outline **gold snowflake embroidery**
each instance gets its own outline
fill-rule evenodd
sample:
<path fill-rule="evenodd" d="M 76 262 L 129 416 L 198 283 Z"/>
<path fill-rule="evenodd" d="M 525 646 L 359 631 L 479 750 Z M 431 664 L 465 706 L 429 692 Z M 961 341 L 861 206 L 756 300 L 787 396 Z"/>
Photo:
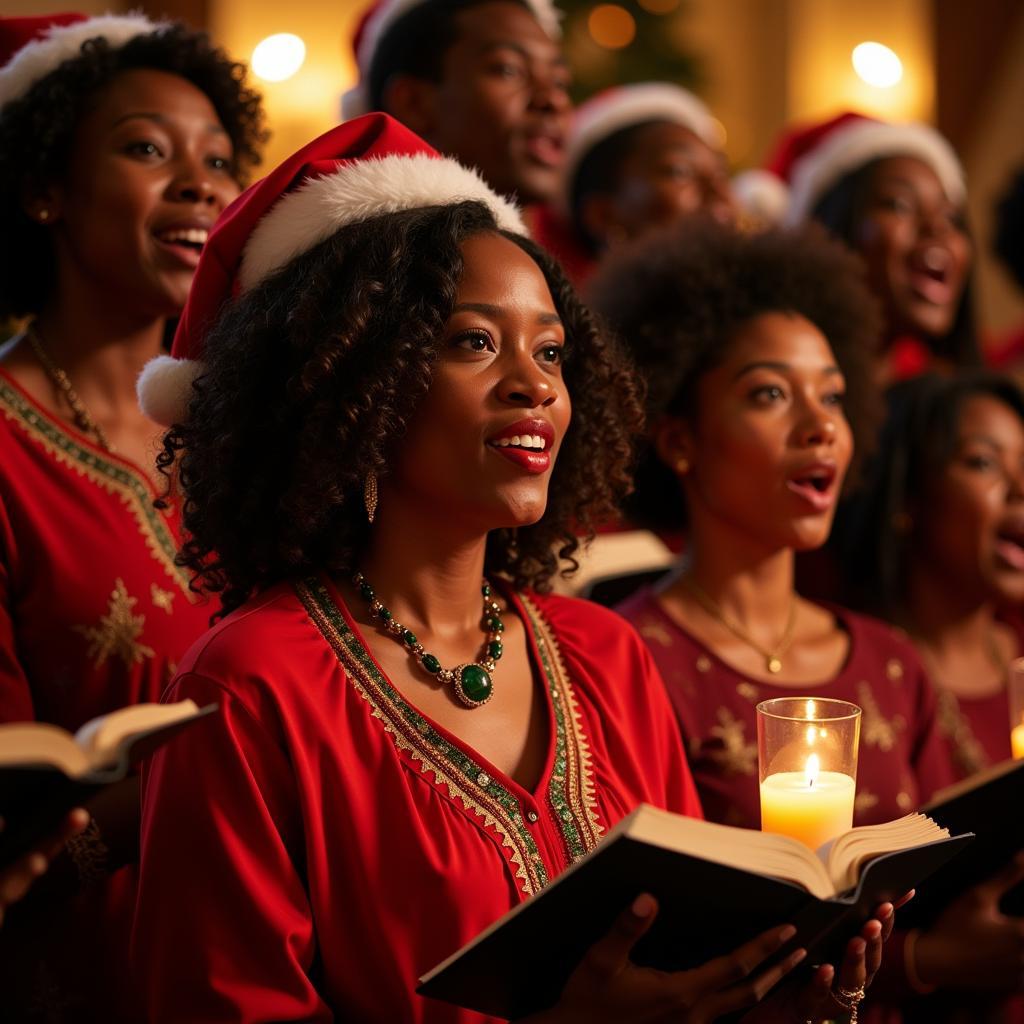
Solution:
<path fill-rule="evenodd" d="M 905 721 L 901 721 L 898 717 L 891 722 L 884 717 L 871 689 L 867 682 L 863 681 L 858 684 L 858 695 L 862 710 L 862 741 L 866 746 L 877 747 L 884 752 L 891 751 L 896 744 L 896 731 L 905 725 Z"/>
<path fill-rule="evenodd" d="M 879 803 L 879 797 L 866 789 L 856 794 L 854 806 L 856 815 L 860 815 L 870 810 Z"/>
<path fill-rule="evenodd" d="M 172 604 L 175 594 L 173 591 L 163 590 L 154 583 L 151 583 L 151 599 L 152 603 L 155 607 L 164 611 L 169 615 L 173 613 Z"/>
<path fill-rule="evenodd" d="M 99 668 L 112 656 L 118 656 L 128 668 L 155 654 L 154 650 L 139 642 L 146 616 L 133 614 L 132 610 L 137 603 L 137 598 L 129 597 L 123 579 L 117 578 L 111 596 L 107 613 L 101 618 L 98 626 L 78 626 L 72 627 L 89 641 L 88 656 L 94 660 L 94 667 Z"/>
<path fill-rule="evenodd" d="M 730 774 L 753 775 L 756 769 L 757 759 L 757 743 L 745 743 L 745 723 L 735 717 L 725 706 L 718 709 L 718 724 L 709 730 L 711 736 L 721 741 L 721 749 L 709 751 L 708 757 Z"/>
<path fill-rule="evenodd" d="M 665 647 L 672 648 L 672 639 L 668 632 L 662 624 L 654 621 L 647 621 L 641 623 L 638 629 L 640 635 L 646 639 L 653 640 Z"/>

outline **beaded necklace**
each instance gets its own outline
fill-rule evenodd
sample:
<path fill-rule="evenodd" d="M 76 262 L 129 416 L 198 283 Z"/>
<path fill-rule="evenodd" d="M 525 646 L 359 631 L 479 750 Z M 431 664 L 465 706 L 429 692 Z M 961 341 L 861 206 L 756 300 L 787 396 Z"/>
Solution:
<path fill-rule="evenodd" d="M 483 622 L 487 632 L 482 657 L 474 662 L 460 664 L 451 669 L 445 669 L 434 655 L 427 653 L 412 631 L 395 619 L 391 611 L 380 601 L 362 573 L 356 572 L 352 579 L 363 599 L 368 603 L 371 616 L 379 619 L 383 629 L 417 659 L 425 672 L 436 677 L 445 685 L 450 685 L 456 698 L 466 707 L 475 708 L 487 703 L 493 695 L 492 675 L 503 653 L 501 635 L 504 629 L 499 605 L 493 600 L 491 587 L 485 579 L 482 584 L 483 608 Z"/>

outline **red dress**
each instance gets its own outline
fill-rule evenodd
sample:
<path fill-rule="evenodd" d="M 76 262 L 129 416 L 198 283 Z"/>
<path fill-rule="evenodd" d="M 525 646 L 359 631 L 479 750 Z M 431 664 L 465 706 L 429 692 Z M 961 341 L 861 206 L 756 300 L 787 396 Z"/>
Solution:
<path fill-rule="evenodd" d="M 546 766 L 534 790 L 519 785 L 414 708 L 384 677 L 332 584 L 319 580 L 277 585 L 226 618 L 191 649 L 167 698 L 220 703 L 221 713 L 162 749 L 144 771 L 143 853 L 133 952 L 152 1022 L 348 1021 L 414 1024 L 483 1024 L 481 1015 L 415 996 L 416 979 L 593 847 L 607 829 L 642 801 L 691 816 L 701 813 L 673 717 L 650 655 L 633 630 L 609 610 L 567 597 L 508 596 L 527 627 L 535 678 L 548 699 L 549 742 Z"/>
<path fill-rule="evenodd" d="M 917 808 L 936 790 L 954 781 L 943 741 L 936 724 L 936 695 L 910 642 L 879 621 L 834 607 L 832 611 L 851 639 L 847 661 L 835 679 L 801 688 L 799 692 L 850 701 L 863 708 L 854 825 L 865 825 L 895 819 Z M 750 679 L 721 661 L 666 613 L 649 589 L 622 605 L 619 611 L 634 624 L 649 647 L 666 685 L 684 736 L 689 760 L 707 819 L 750 828 L 760 828 L 755 705 L 763 700 L 794 695 L 796 690 Z"/>
<path fill-rule="evenodd" d="M 133 463 L 109 453 L 38 405 L 7 373 L 0 368 L 0 721 L 39 719 L 74 731 L 89 719 L 128 704 L 158 700 L 186 649 L 207 628 L 212 606 L 189 591 L 186 574 L 172 563 L 179 541 L 178 513 L 155 510 L 156 486 Z M 59 905 L 59 917 L 51 917 L 37 906 L 14 907 L 0 937 L 5 1009 L 15 1020 L 36 1020 L 11 1008 L 11 998 L 24 995 L 42 1020 L 84 1019 L 100 1011 L 105 1020 L 117 1020 L 112 992 L 124 992 L 123 981 L 104 975 L 105 967 L 122 973 L 132 910 L 135 868 L 124 868 Z M 44 950 L 36 947 L 28 930 L 43 936 Z"/>

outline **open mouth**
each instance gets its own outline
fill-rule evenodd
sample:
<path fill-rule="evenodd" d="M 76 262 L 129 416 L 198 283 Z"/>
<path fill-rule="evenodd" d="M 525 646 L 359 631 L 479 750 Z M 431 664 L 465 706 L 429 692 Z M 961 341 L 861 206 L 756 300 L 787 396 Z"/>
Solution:
<path fill-rule="evenodd" d="M 1007 566 L 1015 570 L 1024 571 L 1024 522 L 1013 522 L 1003 524 L 997 531 L 995 546 L 996 556 Z"/>
<path fill-rule="evenodd" d="M 180 257 L 183 261 L 192 266 L 198 265 L 199 256 L 208 239 L 209 231 L 204 228 L 191 227 L 189 228 L 171 228 L 156 232 L 155 237 L 162 245 Z"/>
<path fill-rule="evenodd" d="M 526 139 L 526 148 L 529 155 L 537 162 L 552 168 L 560 167 L 564 161 L 564 140 L 560 135 L 553 133 L 542 132 L 528 135 Z"/>
<path fill-rule="evenodd" d="M 831 465 L 821 464 L 809 467 L 786 480 L 786 485 L 789 490 L 801 498 L 815 511 L 825 511 L 833 506 L 835 499 L 835 485 L 837 477 L 836 469 Z"/>
<path fill-rule="evenodd" d="M 487 446 L 520 468 L 530 473 L 542 473 L 549 469 L 551 464 L 551 449 L 554 443 L 554 430 L 545 420 L 531 419 L 511 424 L 487 440 Z"/>
<path fill-rule="evenodd" d="M 952 301 L 954 290 L 953 258 L 946 249 L 932 245 L 915 254 L 910 260 L 910 278 L 912 287 L 919 297 L 932 304 L 945 305 Z"/>

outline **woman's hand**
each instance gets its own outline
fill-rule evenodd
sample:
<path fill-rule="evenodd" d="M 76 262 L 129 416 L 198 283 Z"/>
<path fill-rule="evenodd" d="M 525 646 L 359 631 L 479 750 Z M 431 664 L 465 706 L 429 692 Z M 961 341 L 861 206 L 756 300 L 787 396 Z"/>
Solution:
<path fill-rule="evenodd" d="M 962 990 L 1005 993 L 1024 990 L 1024 921 L 1004 915 L 999 908 L 1000 898 L 1024 880 L 1024 854 L 1019 854 L 1012 863 L 993 877 L 969 890 L 950 905 L 930 928 L 920 933 L 914 946 L 914 969 L 919 979 L 926 984 Z"/>
<path fill-rule="evenodd" d="M 727 954 L 688 971 L 664 972 L 637 966 L 630 961 L 630 950 L 649 929 L 657 914 L 657 903 L 651 895 L 642 894 L 621 914 L 608 934 L 592 946 L 567 983 L 560 1002 L 551 1010 L 528 1018 L 520 1024 L 598 1024 L 628 1021 L 632 1024 L 701 1024 L 756 1004 L 805 957 L 806 951 L 799 948 L 775 966 L 758 971 L 762 963 L 795 935 L 795 929 L 788 925 L 771 929 Z"/>
<path fill-rule="evenodd" d="M 895 917 L 893 904 L 885 903 L 877 909 L 875 918 L 865 924 L 859 935 L 849 941 L 837 977 L 835 969 L 831 964 L 818 965 L 808 982 L 787 985 L 743 1018 L 745 1024 L 777 1024 L 791 1021 L 797 1024 L 843 1017 L 851 1011 L 851 1002 L 860 1002 L 855 997 L 869 986 L 881 964 L 884 943 L 891 933 Z"/>
<path fill-rule="evenodd" d="M 89 814 L 84 810 L 79 808 L 70 812 L 58 832 L 46 842 L 26 855 L 19 861 L 0 871 L 0 925 L 8 907 L 23 897 L 35 880 L 44 874 L 50 862 L 60 851 L 67 840 L 85 828 L 89 820 Z"/>

